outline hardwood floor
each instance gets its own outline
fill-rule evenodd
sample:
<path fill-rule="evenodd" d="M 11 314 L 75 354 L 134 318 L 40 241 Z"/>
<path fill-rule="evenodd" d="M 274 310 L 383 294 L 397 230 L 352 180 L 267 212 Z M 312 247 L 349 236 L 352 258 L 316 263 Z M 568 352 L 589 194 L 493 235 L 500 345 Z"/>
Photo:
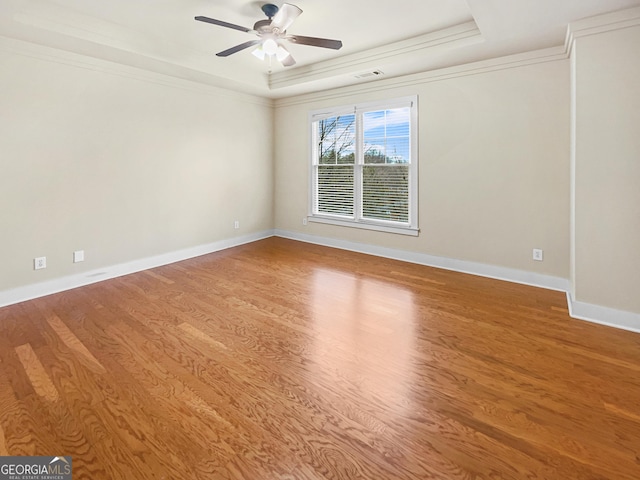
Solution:
<path fill-rule="evenodd" d="M 0 309 L 0 455 L 72 455 L 75 479 L 557 479 L 640 479 L 640 335 L 568 318 L 564 294 L 276 238 L 263 241 Z"/>

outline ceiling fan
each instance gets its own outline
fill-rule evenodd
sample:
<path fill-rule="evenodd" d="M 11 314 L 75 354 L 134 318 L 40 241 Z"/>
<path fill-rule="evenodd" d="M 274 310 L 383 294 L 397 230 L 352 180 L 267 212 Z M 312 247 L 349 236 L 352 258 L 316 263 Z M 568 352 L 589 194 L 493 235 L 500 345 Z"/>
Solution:
<path fill-rule="evenodd" d="M 254 46 L 259 46 L 252 53 L 263 60 L 266 55 L 270 58 L 274 56 L 285 66 L 293 66 L 296 62 L 281 41 L 286 40 L 296 44 L 327 48 L 337 50 L 342 47 L 342 42 L 338 40 L 287 34 L 287 30 L 302 12 L 300 8 L 294 5 L 284 3 L 280 8 L 273 4 L 266 4 L 261 7 L 268 19 L 257 21 L 251 29 L 223 21 L 203 16 L 196 16 L 195 20 L 258 35 L 258 39 L 248 41 L 217 53 L 218 57 L 225 57 Z"/>

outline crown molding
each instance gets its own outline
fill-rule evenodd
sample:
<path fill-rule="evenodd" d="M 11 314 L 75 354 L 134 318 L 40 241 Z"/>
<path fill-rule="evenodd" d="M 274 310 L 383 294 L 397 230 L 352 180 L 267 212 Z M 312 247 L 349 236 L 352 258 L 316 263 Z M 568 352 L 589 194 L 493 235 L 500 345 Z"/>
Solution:
<path fill-rule="evenodd" d="M 35 43 L 28 41 L 0 35 L 0 52 L 27 57 L 77 68 L 128 78 L 147 83 L 161 85 L 171 88 L 186 90 L 202 95 L 230 98 L 241 102 L 273 107 L 273 100 L 268 98 L 228 89 L 223 86 L 218 86 L 154 71 L 68 51 Z"/>
<path fill-rule="evenodd" d="M 640 25 L 640 7 L 637 7 L 629 9 L 621 10 L 583 19 L 573 22 L 568 25 L 565 43 L 565 51 L 569 56 L 573 50 L 576 39 L 583 37 L 622 29 Z"/>
<path fill-rule="evenodd" d="M 272 90 L 328 78 L 337 75 L 354 75 L 372 67 L 376 67 L 382 64 L 400 61 L 415 53 L 429 54 L 438 53 L 445 49 L 456 48 L 483 41 L 481 33 L 474 20 L 436 31 L 424 34 L 361 52 L 345 55 L 338 58 L 291 70 L 271 74 L 269 81 L 269 86 Z"/>
<path fill-rule="evenodd" d="M 345 97 L 351 97 L 362 94 L 368 94 L 418 85 L 455 78 L 475 75 L 508 69 L 525 67 L 530 65 L 567 60 L 567 55 L 562 45 L 539 50 L 489 59 L 470 63 L 390 78 L 383 78 L 371 81 L 338 88 L 328 91 L 317 92 L 291 97 L 287 97 L 275 100 L 275 107 L 283 107 L 319 101 L 339 99 Z"/>

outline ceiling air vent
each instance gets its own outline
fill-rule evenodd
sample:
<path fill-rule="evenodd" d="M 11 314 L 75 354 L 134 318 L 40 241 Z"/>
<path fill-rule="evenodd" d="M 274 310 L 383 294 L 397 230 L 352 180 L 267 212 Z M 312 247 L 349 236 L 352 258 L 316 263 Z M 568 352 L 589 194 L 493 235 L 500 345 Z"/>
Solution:
<path fill-rule="evenodd" d="M 364 72 L 359 74 L 356 74 L 354 77 L 358 79 L 367 78 L 378 76 L 383 76 L 384 74 L 381 70 L 377 69 L 376 70 Z"/>

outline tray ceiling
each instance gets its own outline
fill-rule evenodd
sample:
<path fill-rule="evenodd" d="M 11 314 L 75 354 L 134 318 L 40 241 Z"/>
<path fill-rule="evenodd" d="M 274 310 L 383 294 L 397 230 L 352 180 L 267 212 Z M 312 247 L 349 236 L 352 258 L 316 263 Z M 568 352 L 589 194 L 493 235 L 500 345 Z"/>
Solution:
<path fill-rule="evenodd" d="M 337 1 L 290 0 L 304 11 L 288 31 L 293 34 L 340 39 L 344 46 L 338 51 L 300 45 L 286 45 L 298 63 L 293 67 L 284 67 L 259 60 L 246 50 L 225 58 L 216 57 L 215 53 L 254 38 L 251 34 L 195 21 L 194 16 L 203 15 L 251 28 L 256 21 L 266 18 L 260 8 L 264 2 L 224 0 L 111 0 L 107 2 L 95 0 L 4 0 L 0 6 L 0 36 L 18 39 L 191 80 L 273 98 L 282 97 L 435 69 L 488 58 L 563 45 L 568 23 L 582 18 L 640 5 L 640 0 L 398 0 L 386 5 L 363 0 Z"/>

